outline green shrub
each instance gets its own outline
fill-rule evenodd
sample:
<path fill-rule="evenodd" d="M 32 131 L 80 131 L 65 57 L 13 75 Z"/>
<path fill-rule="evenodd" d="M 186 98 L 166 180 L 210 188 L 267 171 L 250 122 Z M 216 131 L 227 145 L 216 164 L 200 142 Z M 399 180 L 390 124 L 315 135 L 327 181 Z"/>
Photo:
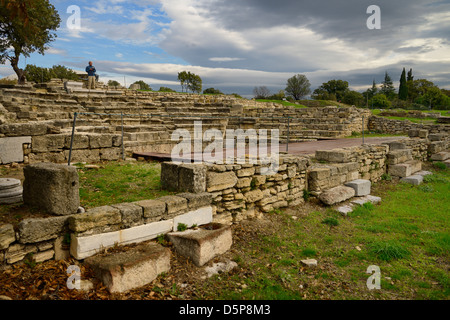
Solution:
<path fill-rule="evenodd" d="M 434 162 L 433 165 L 434 168 L 441 170 L 446 170 L 447 168 L 446 164 L 442 162 Z"/>
<path fill-rule="evenodd" d="M 182 223 L 178 223 L 177 230 L 177 231 L 181 231 L 179 232 L 187 230 L 188 226 L 186 224 Z"/>
<path fill-rule="evenodd" d="M 321 222 L 324 224 L 326 224 L 330 226 L 331 227 L 340 225 L 339 224 L 339 222 L 336 218 L 330 217 L 326 218 Z"/>

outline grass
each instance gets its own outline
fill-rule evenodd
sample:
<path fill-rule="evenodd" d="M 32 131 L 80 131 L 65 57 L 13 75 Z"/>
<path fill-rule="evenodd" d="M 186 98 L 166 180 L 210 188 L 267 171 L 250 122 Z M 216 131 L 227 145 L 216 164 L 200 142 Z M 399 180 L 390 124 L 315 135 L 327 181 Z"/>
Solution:
<path fill-rule="evenodd" d="M 160 164 L 148 162 L 110 162 L 102 164 L 100 169 L 86 169 L 83 165 L 79 165 L 80 193 L 80 200 L 83 207 L 88 208 L 121 203 L 152 199 L 170 194 L 170 192 L 161 189 L 160 178 Z"/>
<path fill-rule="evenodd" d="M 284 106 L 292 106 L 298 108 L 307 108 L 307 107 L 301 104 L 298 104 L 287 101 L 282 100 L 278 100 L 260 99 L 256 99 L 256 101 L 261 102 L 271 102 L 281 104 Z"/>
<path fill-rule="evenodd" d="M 365 204 L 346 217 L 341 216 L 326 207 L 319 207 L 296 219 L 292 219 L 290 215 L 296 213 L 289 209 L 267 215 L 269 221 L 253 240 L 239 243 L 240 248 L 234 260 L 239 264 L 239 272 L 206 280 L 199 298 L 218 299 L 281 299 L 379 299 L 446 300 L 450 298 L 450 281 L 448 271 L 450 260 L 450 232 L 448 215 L 450 211 L 450 170 L 433 169 L 434 174 L 426 178 L 423 187 L 384 181 L 372 186 L 373 194 L 383 198 L 380 205 Z M 366 271 L 370 265 L 379 266 L 381 273 L 381 290 L 368 290 L 366 283 L 369 276 Z M 317 268 L 305 268 L 300 262 L 307 257 L 316 259 L 319 263 Z M 245 284 L 245 289 L 234 283 Z"/>

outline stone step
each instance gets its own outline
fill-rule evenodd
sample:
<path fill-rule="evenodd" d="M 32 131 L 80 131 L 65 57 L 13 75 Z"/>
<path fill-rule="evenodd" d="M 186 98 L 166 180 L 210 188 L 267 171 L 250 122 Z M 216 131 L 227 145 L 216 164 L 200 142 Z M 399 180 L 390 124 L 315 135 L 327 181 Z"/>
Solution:
<path fill-rule="evenodd" d="M 94 256 L 86 259 L 85 263 L 93 269 L 96 276 L 107 288 L 112 293 L 121 293 L 147 285 L 154 280 L 161 274 L 170 270 L 170 256 L 171 254 L 169 249 L 155 243 L 151 242 L 145 244 L 139 245 L 126 251 L 112 254 L 106 254 Z"/>
<path fill-rule="evenodd" d="M 352 187 L 355 191 L 355 196 L 365 196 L 370 194 L 371 190 L 371 180 L 358 179 L 345 183 L 345 186 Z"/>
<path fill-rule="evenodd" d="M 431 161 L 445 161 L 449 159 L 450 159 L 450 152 L 446 151 L 444 151 L 432 155 L 430 158 Z"/>
<path fill-rule="evenodd" d="M 355 190 L 352 188 L 344 186 L 338 186 L 333 188 L 332 188 L 325 191 L 319 195 L 319 200 L 321 200 L 324 204 L 329 205 L 333 205 L 347 200 L 350 199 L 355 196 Z"/>
<path fill-rule="evenodd" d="M 422 170 L 422 162 L 417 160 L 412 160 L 407 162 L 388 166 L 388 173 L 391 175 L 403 178 L 406 177 L 410 176 L 415 173 Z"/>
<path fill-rule="evenodd" d="M 410 175 L 412 176 L 405 177 L 399 180 L 401 181 L 401 182 L 410 184 L 414 185 L 418 185 L 422 184 L 423 180 L 424 179 L 422 175 Z"/>
<path fill-rule="evenodd" d="M 191 229 L 186 231 L 169 233 L 167 235 L 169 239 L 173 244 L 176 252 L 181 255 L 190 258 L 196 266 L 203 266 L 212 259 L 217 256 L 224 253 L 230 249 L 232 245 L 232 234 L 230 226 L 214 223 L 212 223 L 196 229 Z"/>
<path fill-rule="evenodd" d="M 406 162 L 412 160 L 412 150 L 410 149 L 397 149 L 392 151 L 391 151 L 387 154 L 387 158 L 386 163 L 389 165 L 394 165 Z"/>

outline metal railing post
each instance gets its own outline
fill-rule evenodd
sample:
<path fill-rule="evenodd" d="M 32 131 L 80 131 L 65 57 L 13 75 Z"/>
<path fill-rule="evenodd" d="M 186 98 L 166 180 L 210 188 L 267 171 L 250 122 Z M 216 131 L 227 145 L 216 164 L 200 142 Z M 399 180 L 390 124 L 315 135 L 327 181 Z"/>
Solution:
<path fill-rule="evenodd" d="M 74 114 L 73 125 L 71 138 L 69 154 L 68 161 L 68 166 L 70 166 L 71 162 L 72 153 L 72 149 L 73 145 L 74 137 L 76 122 L 77 117 L 78 113 L 76 111 Z"/>

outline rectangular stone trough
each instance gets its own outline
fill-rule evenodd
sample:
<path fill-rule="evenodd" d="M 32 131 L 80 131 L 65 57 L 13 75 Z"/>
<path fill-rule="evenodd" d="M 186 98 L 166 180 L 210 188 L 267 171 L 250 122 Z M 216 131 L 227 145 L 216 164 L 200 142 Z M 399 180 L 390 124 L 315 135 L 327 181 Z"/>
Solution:
<path fill-rule="evenodd" d="M 168 233 L 169 240 L 173 243 L 175 250 L 178 254 L 191 259 L 196 266 L 203 266 L 212 259 L 217 256 L 224 253 L 230 249 L 232 244 L 232 232 L 230 226 L 215 223 L 211 223 L 202 227 L 181 232 Z"/>
<path fill-rule="evenodd" d="M 170 271 L 170 250 L 155 243 L 150 243 L 137 246 L 126 251 L 113 254 L 103 255 L 99 255 L 86 259 L 85 263 L 92 267 L 97 278 L 103 282 L 103 283 L 111 293 L 118 292 L 125 292 L 146 285 L 158 277 L 161 273 Z"/>

